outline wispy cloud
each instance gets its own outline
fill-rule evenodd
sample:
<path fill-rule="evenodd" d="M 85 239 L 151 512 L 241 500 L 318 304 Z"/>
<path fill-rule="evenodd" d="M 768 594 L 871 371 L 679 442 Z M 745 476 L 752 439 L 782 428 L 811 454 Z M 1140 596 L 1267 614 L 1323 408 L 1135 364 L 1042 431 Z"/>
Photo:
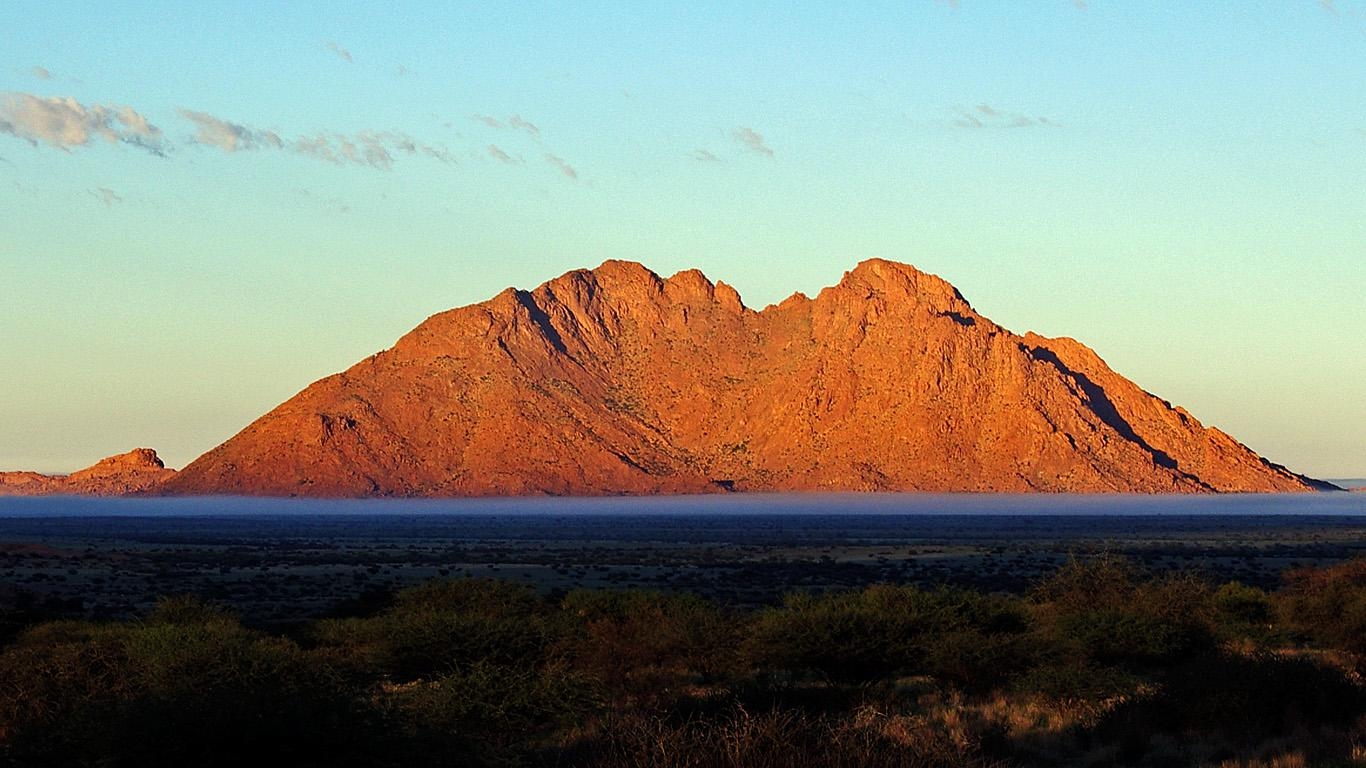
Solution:
<path fill-rule="evenodd" d="M 161 157 L 167 149 L 162 131 L 129 106 L 101 104 L 87 106 L 70 97 L 40 97 L 25 93 L 0 93 L 0 133 L 14 136 L 36 146 L 44 144 L 69 152 L 73 147 L 86 146 L 100 139 L 110 143 L 129 144 Z"/>
<path fill-rule="evenodd" d="M 307 189 L 303 188 L 294 188 L 293 192 L 301 198 L 340 214 L 346 214 L 351 212 L 351 208 L 341 198 L 334 196 L 324 196 L 318 195 Z"/>
<path fill-rule="evenodd" d="M 708 150 L 699 148 L 692 155 L 694 159 L 704 162 L 720 162 L 720 158 Z"/>
<path fill-rule="evenodd" d="M 267 147 L 278 149 L 282 148 L 284 143 L 278 134 L 270 131 L 255 130 L 243 125 L 219 118 L 207 113 L 181 108 L 178 113 L 196 125 L 196 133 L 192 141 L 198 144 L 215 147 L 229 153 L 244 150 L 251 150 Z"/>
<path fill-rule="evenodd" d="M 537 125 L 515 114 L 505 120 L 501 120 L 492 116 L 480 114 L 471 115 L 471 119 L 488 127 L 501 130 L 506 129 L 523 131 L 533 138 L 539 139 L 541 131 Z"/>
<path fill-rule="evenodd" d="M 958 107 L 954 109 L 957 115 L 952 123 L 959 128 L 971 129 L 1044 127 L 1057 128 L 1062 126 L 1057 121 L 1044 116 L 1033 116 L 1022 113 L 999 109 L 987 103 L 981 103 L 971 108 Z"/>
<path fill-rule="evenodd" d="M 194 110 L 181 109 L 180 114 L 196 125 L 195 143 L 216 148 L 228 153 L 255 150 L 282 150 L 336 164 L 357 164 L 381 170 L 392 170 L 396 154 L 419 155 L 452 164 L 455 160 L 445 148 L 420 142 L 401 132 L 367 130 L 351 135 L 321 132 L 288 140 L 274 131 L 255 128 Z"/>
<path fill-rule="evenodd" d="M 329 41 L 326 45 L 329 50 L 340 59 L 348 63 L 353 63 L 354 59 L 350 51 L 335 41 Z"/>
<path fill-rule="evenodd" d="M 731 134 L 732 138 L 747 149 L 771 157 L 775 156 L 773 150 L 766 144 L 764 136 L 760 133 L 748 127 L 741 126 L 733 130 Z"/>
<path fill-rule="evenodd" d="M 48 80 L 52 79 L 52 73 L 47 69 L 41 66 L 33 66 L 29 72 L 35 77 L 42 80 Z"/>
<path fill-rule="evenodd" d="M 532 123 L 523 119 L 519 115 L 513 114 L 508 121 L 509 128 L 519 129 L 524 131 L 534 138 L 539 138 L 540 131 L 539 127 Z"/>
<path fill-rule="evenodd" d="M 544 157 L 550 163 L 555 166 L 567 177 L 572 180 L 578 180 L 578 172 L 573 166 L 563 159 L 551 153 L 546 153 Z"/>
<path fill-rule="evenodd" d="M 489 156 L 502 162 L 509 163 L 514 163 L 518 161 L 495 144 L 489 144 L 487 147 L 487 152 Z"/>
<path fill-rule="evenodd" d="M 104 187 L 100 187 L 87 191 L 94 196 L 107 207 L 111 207 L 115 204 L 123 202 L 123 198 L 112 190 Z"/>

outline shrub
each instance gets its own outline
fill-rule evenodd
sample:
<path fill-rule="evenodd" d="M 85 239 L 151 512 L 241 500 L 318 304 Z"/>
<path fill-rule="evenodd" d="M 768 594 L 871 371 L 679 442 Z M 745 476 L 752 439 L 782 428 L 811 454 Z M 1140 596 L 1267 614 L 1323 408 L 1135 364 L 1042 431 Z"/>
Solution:
<path fill-rule="evenodd" d="M 483 661 L 510 665 L 539 663 L 546 641 L 544 606 L 529 587 L 486 579 L 472 579 L 432 582 L 398 593 L 394 605 L 374 617 L 324 620 L 317 623 L 311 638 L 324 654 L 356 672 L 379 672 L 401 681 L 442 674 L 457 667 Z"/>
<path fill-rule="evenodd" d="M 668 698 L 683 684 L 710 682 L 733 674 L 737 666 L 736 649 L 739 638 L 740 618 L 724 614 L 713 605 L 693 595 L 675 596 L 645 591 L 597 591 L 579 590 L 569 593 L 561 603 L 558 650 L 574 667 L 612 692 L 641 702 Z"/>
<path fill-rule="evenodd" d="M 0 741 L 8 746 L 9 756 L 22 764 L 59 765 L 102 763 L 137 765 L 239 765 L 288 758 L 300 763 L 317 759 L 342 761 L 365 731 L 366 716 L 327 668 L 315 664 L 292 642 L 246 630 L 230 617 L 186 599 L 162 604 L 143 622 L 108 626 L 68 622 L 36 627 L 0 656 Z"/>
<path fill-rule="evenodd" d="M 1366 560 L 1359 559 L 1331 567 L 1298 569 L 1285 574 L 1285 587 L 1276 597 L 1278 611 L 1288 630 L 1300 639 L 1312 641 L 1322 646 L 1343 650 L 1361 656 L 1366 656 Z"/>
<path fill-rule="evenodd" d="M 1169 664 L 1214 648 L 1215 607 L 1209 587 L 1194 577 L 1179 575 L 1144 580 L 1135 567 L 1118 558 L 1104 556 L 1088 562 L 1072 560 L 1030 594 L 1044 634 L 1043 642 L 1052 658 L 1070 658 L 1084 664 L 1115 664 L 1140 667 Z"/>
<path fill-rule="evenodd" d="M 755 622 L 747 647 L 749 658 L 756 667 L 813 672 L 832 680 L 853 682 L 927 673 L 969 687 L 991 687 L 1028 663 L 1027 618 L 1017 600 L 949 589 L 927 591 L 909 587 L 875 586 L 863 590 L 815 596 L 803 594 L 789 595 L 782 607 L 763 611 Z"/>
<path fill-rule="evenodd" d="M 421 763 L 492 764 L 515 761 L 520 757 L 551 746 L 557 730 L 585 718 L 596 706 L 581 678 L 560 664 L 532 669 L 477 662 L 430 680 L 399 686 L 391 691 L 391 703 L 409 730 L 414 746 L 419 746 Z"/>

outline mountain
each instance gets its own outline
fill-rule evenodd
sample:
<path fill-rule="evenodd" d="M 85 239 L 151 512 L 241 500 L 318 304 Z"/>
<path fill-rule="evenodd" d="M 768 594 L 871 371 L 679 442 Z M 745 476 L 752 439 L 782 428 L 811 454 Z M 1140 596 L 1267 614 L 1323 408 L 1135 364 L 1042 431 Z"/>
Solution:
<path fill-rule="evenodd" d="M 105 458 L 88 468 L 66 475 L 46 475 L 33 472 L 0 472 L 0 495 L 122 495 L 145 492 L 156 487 L 175 474 L 175 470 L 167 469 L 153 449 L 137 448 L 127 453 Z"/>
<path fill-rule="evenodd" d="M 634 262 L 608 261 L 596 269 L 572 271 L 529 292 L 510 288 L 485 302 L 436 314 L 382 352 L 306 388 L 182 470 L 161 487 L 165 493 L 344 497 L 647 494 L 717 491 L 858 490 L 1113 492 L 1304 491 L 1326 486 L 1270 463 L 1232 438 L 1122 378 L 1079 341 L 1013 334 L 975 312 L 951 284 L 903 264 L 870 259 L 812 299 L 798 294 L 758 312 L 744 306 L 736 290 L 690 269 L 665 279 Z"/>

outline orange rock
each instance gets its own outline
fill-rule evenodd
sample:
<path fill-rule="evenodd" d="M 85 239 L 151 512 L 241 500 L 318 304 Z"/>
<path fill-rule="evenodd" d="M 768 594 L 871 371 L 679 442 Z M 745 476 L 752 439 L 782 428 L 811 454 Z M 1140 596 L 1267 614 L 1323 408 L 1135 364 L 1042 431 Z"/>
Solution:
<path fill-rule="evenodd" d="M 176 473 L 166 467 L 153 449 L 137 448 L 127 453 L 105 458 L 88 468 L 66 475 L 44 475 L 33 472 L 0 472 L 0 495 L 51 495 L 68 494 L 91 495 L 122 495 L 149 491 Z"/>
<path fill-rule="evenodd" d="M 424 496 L 689 493 L 713 491 L 853 490 L 1132 492 L 1306 491 L 1317 482 L 1280 468 L 1111 371 L 1095 353 L 1074 340 L 1015 335 L 978 314 L 948 282 L 903 264 L 870 259 L 813 299 L 797 294 L 760 312 L 744 307 L 735 291 L 692 270 L 664 279 L 636 263 L 609 261 L 594 270 L 574 270 L 531 291 L 507 289 L 490 300 L 433 316 L 381 353 L 315 383 L 194 462 L 162 486 L 164 492 L 320 496 Z"/>

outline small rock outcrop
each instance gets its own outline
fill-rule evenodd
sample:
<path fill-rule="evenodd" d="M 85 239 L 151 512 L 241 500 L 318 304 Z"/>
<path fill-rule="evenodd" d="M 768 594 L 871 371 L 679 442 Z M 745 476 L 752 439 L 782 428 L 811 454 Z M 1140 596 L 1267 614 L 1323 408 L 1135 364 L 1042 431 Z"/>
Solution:
<path fill-rule="evenodd" d="M 153 449 L 138 448 L 126 453 L 105 458 L 90 467 L 65 475 L 45 475 L 33 472 L 0 472 L 0 495 L 87 495 L 110 496 L 144 493 L 152 490 L 175 474 L 174 470 L 166 468 Z"/>
<path fill-rule="evenodd" d="M 692 269 L 664 279 L 639 264 L 610 260 L 596 269 L 572 271 L 529 292 L 510 288 L 485 302 L 434 315 L 386 350 L 308 387 L 158 486 L 164 493 L 347 497 L 636 494 L 800 490 L 1062 492 L 1159 492 L 1308 491 L 1318 482 L 1286 470 L 1113 372 L 1097 354 L 1075 340 L 1014 334 L 977 313 L 950 283 L 903 264 L 870 259 L 812 298 L 798 294 L 759 312 L 746 307 L 735 290 Z"/>

